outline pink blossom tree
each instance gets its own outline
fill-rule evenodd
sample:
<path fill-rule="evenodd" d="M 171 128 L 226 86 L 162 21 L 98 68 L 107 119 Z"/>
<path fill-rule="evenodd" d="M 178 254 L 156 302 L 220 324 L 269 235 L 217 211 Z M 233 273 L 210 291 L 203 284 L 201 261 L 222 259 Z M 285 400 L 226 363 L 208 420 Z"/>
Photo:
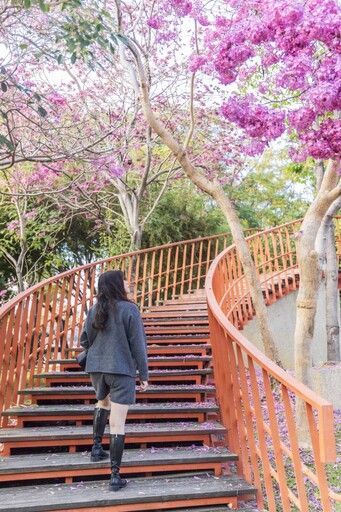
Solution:
<path fill-rule="evenodd" d="M 5 258 L 12 268 L 15 278 L 12 283 L 12 289 L 20 292 L 35 282 L 35 274 L 40 274 L 40 267 L 46 263 L 46 253 L 52 252 L 56 245 L 56 235 L 63 231 L 67 220 L 62 212 L 48 207 L 44 199 L 44 193 L 53 194 L 55 179 L 54 173 L 41 172 L 38 165 L 33 163 L 33 169 L 27 164 L 0 174 L 0 204 L 2 212 L 0 223 L 0 255 Z M 32 253 L 40 255 L 34 258 L 34 262 L 30 264 Z M 38 183 L 40 192 L 35 191 Z"/>

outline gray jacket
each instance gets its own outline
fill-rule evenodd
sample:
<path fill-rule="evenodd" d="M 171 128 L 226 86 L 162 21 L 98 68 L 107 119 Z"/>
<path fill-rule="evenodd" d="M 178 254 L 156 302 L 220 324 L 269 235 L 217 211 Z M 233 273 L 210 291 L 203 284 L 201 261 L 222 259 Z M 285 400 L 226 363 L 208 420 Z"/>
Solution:
<path fill-rule="evenodd" d="M 89 373 L 93 372 L 108 373 L 114 373 L 128 375 L 135 378 L 137 369 L 141 381 L 148 381 L 148 366 L 146 337 L 140 313 L 138 307 L 133 303 L 126 301 L 120 301 L 116 303 L 115 311 L 110 312 L 105 328 L 101 330 L 94 329 L 92 325 L 94 321 L 96 308 L 96 304 L 91 308 L 84 323 L 80 339 L 80 343 L 83 348 L 88 349 L 88 353 L 85 371 Z"/>

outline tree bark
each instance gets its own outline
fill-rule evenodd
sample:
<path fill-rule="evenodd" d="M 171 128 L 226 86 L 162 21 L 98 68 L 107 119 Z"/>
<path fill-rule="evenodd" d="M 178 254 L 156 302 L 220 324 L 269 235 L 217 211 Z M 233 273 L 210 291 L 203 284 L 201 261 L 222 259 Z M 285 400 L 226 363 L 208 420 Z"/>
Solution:
<path fill-rule="evenodd" d="M 303 221 L 301 231 L 296 235 L 297 257 L 298 265 L 300 272 L 300 285 L 297 299 L 296 310 L 295 349 L 295 375 L 297 379 L 311 388 L 312 384 L 311 368 L 312 354 L 311 350 L 314 332 L 318 292 L 322 271 L 320 255 L 316 247 L 317 236 L 322 222 L 330 206 L 340 195 L 338 168 L 340 167 L 340 162 L 330 161 L 323 178 L 320 189 L 308 210 Z M 309 436 L 304 404 L 298 399 L 297 403 L 296 418 L 299 438 L 299 442 L 304 445 Z"/>
<path fill-rule="evenodd" d="M 333 222 L 330 222 L 327 241 L 326 260 L 326 319 L 327 341 L 327 361 L 332 362 L 340 362 L 340 329 L 339 325 L 340 307 L 340 299 L 338 287 L 338 263 L 335 244 L 335 226 Z"/>

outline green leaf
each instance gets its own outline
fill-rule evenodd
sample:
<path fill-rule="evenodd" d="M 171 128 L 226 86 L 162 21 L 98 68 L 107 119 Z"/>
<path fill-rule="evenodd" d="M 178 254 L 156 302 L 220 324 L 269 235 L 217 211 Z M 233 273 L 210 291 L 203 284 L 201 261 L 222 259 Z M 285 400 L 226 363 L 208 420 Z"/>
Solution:
<path fill-rule="evenodd" d="M 38 107 L 38 112 L 40 116 L 44 118 L 45 117 L 47 116 L 47 111 L 41 106 Z"/>
<path fill-rule="evenodd" d="M 38 0 L 39 2 L 40 9 L 44 12 L 45 12 L 49 9 L 47 9 L 47 6 L 44 1 L 45 0 Z"/>
<path fill-rule="evenodd" d="M 3 65 L 0 70 L 2 74 L 6 74 L 7 71 L 5 67 Z"/>
<path fill-rule="evenodd" d="M 38 93 L 34 93 L 34 96 L 35 98 L 38 102 L 41 101 L 41 97 Z"/>
<path fill-rule="evenodd" d="M 29 8 L 31 7 L 31 0 L 24 0 L 24 7 L 28 9 Z"/>
<path fill-rule="evenodd" d="M 116 37 L 124 43 L 122 44 L 124 44 L 129 47 L 130 43 L 128 38 L 124 36 L 123 36 L 120 34 L 115 34 Z"/>
<path fill-rule="evenodd" d="M 74 52 L 73 53 L 71 56 L 71 63 L 74 64 L 76 62 L 77 58 L 77 54 L 78 53 Z"/>
<path fill-rule="evenodd" d="M 116 36 L 117 35 L 111 34 L 110 37 L 113 42 L 116 46 L 118 46 L 118 42 Z"/>
<path fill-rule="evenodd" d="M 5 144 L 9 150 L 13 150 L 13 145 L 9 139 L 8 139 L 4 136 L 0 134 L 0 146 L 4 146 Z"/>
<path fill-rule="evenodd" d="M 57 59 L 58 64 L 61 64 L 63 60 L 63 56 L 64 55 L 60 54 Z"/>
<path fill-rule="evenodd" d="M 1 88 L 3 92 L 7 92 L 8 88 L 7 84 L 4 82 L 1 83 Z"/>
<path fill-rule="evenodd" d="M 68 50 L 70 53 L 74 51 L 76 46 L 76 42 L 72 39 L 69 39 L 67 42 L 67 46 Z"/>

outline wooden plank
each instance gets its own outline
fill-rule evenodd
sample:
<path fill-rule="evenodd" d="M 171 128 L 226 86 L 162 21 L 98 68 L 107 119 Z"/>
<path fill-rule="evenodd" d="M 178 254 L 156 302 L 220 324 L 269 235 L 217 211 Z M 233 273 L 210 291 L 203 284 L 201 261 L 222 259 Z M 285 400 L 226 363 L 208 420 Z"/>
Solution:
<path fill-rule="evenodd" d="M 81 425 L 79 426 L 68 426 L 28 428 L 14 428 L 2 429 L 0 432 L 0 440 L 4 445 L 3 457 L 11 454 L 13 448 L 28 448 L 32 451 L 35 447 L 47 447 L 64 446 L 71 452 L 75 452 L 77 446 L 92 446 L 92 425 Z M 126 444 L 135 443 L 141 444 L 150 443 L 154 445 L 167 442 L 178 443 L 190 440 L 192 443 L 199 442 L 210 446 L 210 435 L 220 436 L 219 435 L 225 436 L 226 430 L 219 422 L 204 422 L 200 423 L 192 422 L 161 422 L 159 423 L 128 423 L 126 426 Z M 108 442 L 109 430 L 108 425 L 103 437 L 103 443 Z"/>
<path fill-rule="evenodd" d="M 201 310 L 193 309 L 189 311 L 173 310 L 168 310 L 168 309 L 164 311 L 157 307 L 154 311 L 144 312 L 141 314 L 143 321 L 147 320 L 158 319 L 164 319 L 162 318 L 169 319 L 176 318 L 183 319 L 187 318 L 192 319 L 200 319 L 200 318 L 204 319 L 208 318 L 207 310 Z"/>
<path fill-rule="evenodd" d="M 161 364 L 166 363 L 180 363 L 184 362 L 186 363 L 207 362 L 212 361 L 212 357 L 207 355 L 208 356 L 203 356 L 195 354 L 185 354 L 181 356 L 177 355 L 161 356 L 148 356 L 148 364 L 155 363 L 159 363 Z M 48 364 L 58 365 L 62 365 L 66 368 L 73 368 L 76 364 L 78 368 L 78 364 L 76 359 L 58 359 L 54 360 L 50 360 Z"/>
<path fill-rule="evenodd" d="M 149 381 L 152 382 L 156 380 L 161 381 L 166 381 L 170 383 L 172 381 L 181 381 L 179 382 L 193 381 L 200 385 L 202 377 L 206 377 L 209 375 L 213 375 L 213 371 L 211 368 L 201 369 L 190 369 L 165 369 L 149 370 Z M 74 372 L 70 371 L 61 372 L 53 372 L 37 374 L 34 376 L 36 381 L 40 379 L 44 380 L 48 386 L 55 384 L 66 384 L 74 382 L 80 383 L 83 382 L 90 382 L 89 374 L 85 372 L 79 371 Z"/>
<path fill-rule="evenodd" d="M 194 384 L 175 384 L 171 386 L 167 385 L 155 385 L 151 384 L 145 392 L 141 393 L 137 386 L 136 394 L 137 400 L 147 401 L 150 400 L 174 400 L 179 398 L 188 400 L 192 399 L 197 401 L 204 400 L 208 397 L 215 396 L 216 389 L 215 386 L 208 384 L 202 384 L 198 385 Z M 41 401 L 59 400 L 71 402 L 72 400 L 83 401 L 95 401 L 95 393 L 92 386 L 60 386 L 52 387 L 28 388 L 18 392 L 24 396 L 27 396 L 30 403 L 35 404 Z"/>
<path fill-rule="evenodd" d="M 207 352 L 211 352 L 211 345 L 208 343 L 196 344 L 192 344 L 188 343 L 187 345 L 173 343 L 172 345 L 166 346 L 162 345 L 158 345 L 155 343 L 147 346 L 148 351 L 148 355 L 157 354 L 159 355 L 164 354 L 182 353 L 186 353 L 190 354 L 195 353 L 204 355 Z M 83 350 L 81 347 L 67 348 L 66 352 L 71 354 L 80 352 Z M 186 335 L 186 339 L 188 338 Z M 174 342 L 175 340 L 171 340 Z"/>
<path fill-rule="evenodd" d="M 91 420 L 93 416 L 94 404 L 52 404 L 54 405 L 24 406 L 13 407 L 4 411 L 2 416 L 17 418 L 17 427 L 23 427 L 23 423 L 42 421 L 72 421 Z M 218 406 L 213 402 L 202 402 L 199 404 L 196 402 L 175 402 L 171 403 L 138 403 L 129 407 L 128 418 L 133 419 L 137 419 L 164 418 L 166 414 L 170 418 L 197 418 L 197 421 L 203 421 L 207 415 L 217 414 L 219 410 Z"/>
<path fill-rule="evenodd" d="M 35 395 L 46 396 L 50 395 L 57 396 L 61 394 L 64 395 L 71 395 L 76 394 L 81 396 L 82 394 L 94 397 L 95 395 L 93 387 L 89 385 L 90 386 L 68 386 L 27 388 L 20 391 L 19 393 L 25 395 Z M 177 394 L 181 395 L 185 393 L 200 393 L 202 394 L 215 392 L 215 386 L 211 385 L 150 385 L 147 390 L 143 392 L 143 396 L 147 396 L 153 394 Z M 136 392 L 138 392 L 140 388 L 136 387 Z"/>
<path fill-rule="evenodd" d="M 201 335 L 205 334 L 209 334 L 210 330 L 208 325 L 204 326 L 189 325 L 185 327 L 186 326 L 175 326 L 174 327 L 170 326 L 162 327 L 164 326 L 157 326 L 153 327 L 145 326 L 145 331 L 148 339 L 152 335 L 158 335 L 165 334 L 168 336 L 172 335 L 184 334 L 188 334 L 192 336 L 196 334 L 200 334 Z"/>
<path fill-rule="evenodd" d="M 0 458 L 0 476 L 2 481 L 11 481 L 16 478 L 21 480 L 36 478 L 37 473 L 43 478 L 61 476 L 78 476 L 82 474 L 110 474 L 110 464 L 109 460 L 94 463 L 90 461 L 90 452 L 77 452 L 75 453 L 51 453 L 20 455 Z M 238 457 L 223 447 L 194 447 L 154 448 L 140 449 L 125 449 L 121 467 L 122 473 L 137 472 L 147 472 L 151 470 L 156 472 L 163 471 L 170 465 L 175 472 L 182 464 L 182 470 L 197 469 L 206 464 L 211 471 L 217 468 L 221 463 L 235 461 Z"/>
<path fill-rule="evenodd" d="M 168 437 L 174 437 L 179 433 L 189 436 L 192 434 L 206 433 L 204 434 L 216 434 L 225 433 L 226 429 L 218 422 L 205 422 L 201 423 L 189 422 L 184 423 L 168 422 L 160 422 L 152 425 L 147 423 L 128 423 L 126 426 L 126 439 L 128 442 L 130 436 L 146 438 L 158 435 Z M 92 425 L 83 425 L 76 428 L 72 426 L 28 428 L 12 428 L 0 430 L 0 442 L 5 443 L 11 441 L 34 441 L 38 440 L 38 443 L 44 440 L 74 439 L 78 437 L 82 439 L 92 439 Z M 103 437 L 108 438 L 109 430 L 108 425 Z"/>
<path fill-rule="evenodd" d="M 190 335 L 189 334 L 185 335 L 165 335 L 167 334 L 161 335 L 156 335 L 147 337 L 148 350 L 149 352 L 149 345 L 154 344 L 165 344 L 170 345 L 168 344 L 176 343 L 176 345 L 181 344 L 189 344 L 191 345 L 195 343 L 202 344 L 208 344 L 209 340 L 209 335 L 202 334 Z"/>
<path fill-rule="evenodd" d="M 201 318 L 174 318 L 170 319 L 166 318 L 160 318 L 154 319 L 145 319 L 143 323 L 146 330 L 148 330 L 151 325 L 155 326 L 155 328 L 169 327 L 174 328 L 177 326 L 188 325 L 193 325 L 194 328 L 201 328 L 198 326 L 208 326 L 208 318 L 203 319 Z"/>
<path fill-rule="evenodd" d="M 0 510 L 15 512 L 47 512 L 51 510 L 74 510 L 81 509 L 85 511 L 108 507 L 126 507 L 117 510 L 134 510 L 127 508 L 131 505 L 139 505 L 135 510 L 146 510 L 145 504 L 148 504 L 148 510 L 163 510 L 177 504 L 198 505 L 204 501 L 206 505 L 213 504 L 224 504 L 237 503 L 231 498 L 254 494 L 256 489 L 237 476 L 214 477 L 206 474 L 201 476 L 171 477 L 136 478 L 131 480 L 123 492 L 110 492 L 108 488 L 108 481 L 82 482 L 76 485 L 72 484 L 64 484 L 33 486 L 13 489 L 0 489 Z M 150 509 L 153 503 L 157 508 Z"/>

